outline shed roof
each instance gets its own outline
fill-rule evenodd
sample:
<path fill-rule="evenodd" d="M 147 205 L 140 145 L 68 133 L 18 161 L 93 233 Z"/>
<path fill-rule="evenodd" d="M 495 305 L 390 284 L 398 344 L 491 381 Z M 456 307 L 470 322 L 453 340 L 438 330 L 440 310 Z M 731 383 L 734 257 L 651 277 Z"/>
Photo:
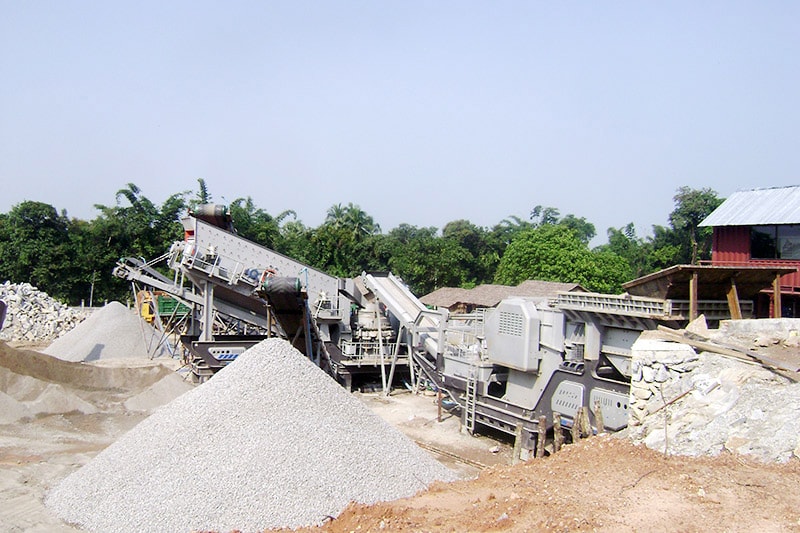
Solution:
<path fill-rule="evenodd" d="M 426 305 L 438 307 L 449 307 L 455 303 L 462 302 L 467 298 L 468 290 L 463 288 L 443 287 L 421 297 L 420 300 Z"/>
<path fill-rule="evenodd" d="M 751 300 L 761 291 L 769 287 L 777 276 L 788 274 L 796 271 L 797 267 L 755 266 L 674 265 L 670 267 L 623 284 L 623 288 L 631 295 L 667 299 L 689 300 L 690 296 L 690 280 L 696 274 L 698 278 L 698 299 L 703 300 L 726 300 L 732 281 L 734 281 L 740 299 Z"/>
<path fill-rule="evenodd" d="M 771 224 L 800 224 L 800 185 L 793 186 L 744 190 L 735 192 L 707 217 L 701 222 L 699 226 L 747 226 Z"/>
<path fill-rule="evenodd" d="M 534 280 L 528 280 L 516 286 L 489 284 L 479 285 L 472 289 L 468 289 L 447 287 L 438 289 L 420 298 L 423 304 L 449 308 L 456 304 L 461 303 L 484 307 L 493 307 L 497 305 L 505 298 L 513 296 L 549 298 L 554 296 L 559 292 L 584 290 L 581 286 L 575 283 L 564 283 Z"/>

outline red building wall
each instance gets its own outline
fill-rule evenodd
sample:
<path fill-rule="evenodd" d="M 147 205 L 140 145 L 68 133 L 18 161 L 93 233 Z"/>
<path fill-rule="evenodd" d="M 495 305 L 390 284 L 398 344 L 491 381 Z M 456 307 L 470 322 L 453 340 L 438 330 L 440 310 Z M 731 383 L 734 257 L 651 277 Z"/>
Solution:
<path fill-rule="evenodd" d="M 763 260 L 750 258 L 750 226 L 725 226 L 713 228 L 712 264 L 723 266 L 739 266 L 754 265 L 761 266 L 800 267 L 800 260 Z M 796 272 L 781 277 L 782 292 L 800 292 L 800 272 Z"/>
<path fill-rule="evenodd" d="M 759 266 L 800 267 L 800 260 L 773 260 L 751 259 L 750 254 L 750 226 L 725 226 L 713 228 L 712 264 L 722 266 L 742 266 L 755 265 Z M 797 297 L 800 293 L 800 271 L 780 277 L 781 293 L 785 295 L 794 295 L 787 299 L 782 297 L 783 316 L 796 316 L 800 309 L 798 309 Z M 769 291 L 765 290 L 756 300 L 756 316 L 775 316 Z"/>
<path fill-rule="evenodd" d="M 712 264 L 719 265 L 729 265 L 736 266 L 745 265 L 750 262 L 750 232 L 749 227 L 731 226 L 725 226 L 723 227 L 715 227 L 713 231 L 712 254 Z"/>

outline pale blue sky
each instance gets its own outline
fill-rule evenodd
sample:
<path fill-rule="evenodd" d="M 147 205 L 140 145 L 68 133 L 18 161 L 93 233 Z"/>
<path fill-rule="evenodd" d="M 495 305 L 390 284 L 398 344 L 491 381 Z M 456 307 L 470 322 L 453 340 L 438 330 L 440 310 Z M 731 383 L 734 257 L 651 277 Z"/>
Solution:
<path fill-rule="evenodd" d="M 46 202 L 76 218 L 95 218 L 94 204 L 113 204 L 116 191 L 133 181 L 157 204 L 173 193 L 197 187 L 197 178 L 204 178 L 216 200 L 226 202 L 248 195 L 270 214 L 293 208 L 306 225 L 320 225 L 330 205 L 353 202 L 372 216 L 386 232 L 402 223 L 439 227 L 462 217 L 487 228 L 514 214 L 525 219 L 537 203 L 588 218 L 604 241 L 606 229 L 634 222 L 640 235 L 648 235 L 653 224 L 665 225 L 678 186 L 710 187 L 724 197 L 738 189 L 800 184 L 800 2 L 499 2 L 443 1 L 129 2 L 0 0 L 0 213 L 26 199 Z"/>

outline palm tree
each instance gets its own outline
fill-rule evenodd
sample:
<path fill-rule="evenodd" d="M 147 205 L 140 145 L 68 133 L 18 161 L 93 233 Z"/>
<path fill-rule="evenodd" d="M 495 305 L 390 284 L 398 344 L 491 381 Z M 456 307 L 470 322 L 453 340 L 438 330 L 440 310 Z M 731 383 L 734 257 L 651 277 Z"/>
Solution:
<path fill-rule="evenodd" d="M 358 206 L 351 203 L 350 202 L 345 210 L 344 220 L 344 224 L 352 233 L 355 239 L 359 240 L 366 235 L 372 235 L 380 232 L 380 228 L 369 215 Z"/>
<path fill-rule="evenodd" d="M 329 208 L 326 215 L 325 223 L 334 227 L 339 227 L 344 225 L 344 221 L 348 210 L 339 203 Z"/>

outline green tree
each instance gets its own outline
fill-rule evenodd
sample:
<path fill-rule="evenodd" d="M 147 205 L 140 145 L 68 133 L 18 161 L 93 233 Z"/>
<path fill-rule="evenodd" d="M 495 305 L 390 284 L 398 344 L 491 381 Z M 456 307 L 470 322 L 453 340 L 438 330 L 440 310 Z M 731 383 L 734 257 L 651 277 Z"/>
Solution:
<path fill-rule="evenodd" d="M 116 206 L 95 205 L 101 214 L 92 221 L 89 230 L 91 243 L 84 245 L 95 250 L 95 258 L 103 276 L 109 276 L 118 259 L 125 257 L 135 257 L 147 260 L 156 258 L 166 253 L 173 241 L 183 240 L 183 228 L 179 222 L 186 209 L 185 193 L 172 194 L 161 206 L 157 206 L 143 195 L 136 185 L 129 183 L 127 187 L 116 192 Z M 127 297 L 125 284 L 112 279 L 112 283 L 107 289 L 112 293 L 103 296 L 107 298 L 123 299 Z"/>
<path fill-rule="evenodd" d="M 433 227 L 423 228 L 407 225 L 403 225 L 389 233 L 389 237 L 393 239 L 391 255 L 388 265 L 392 272 L 400 276 L 415 294 L 423 295 L 443 286 L 462 286 L 469 277 L 467 265 L 469 257 L 468 252 L 452 239 L 445 239 L 437 236 L 438 230 Z"/>
<path fill-rule="evenodd" d="M 687 186 L 683 186 L 678 189 L 674 197 L 675 209 L 669 214 L 669 221 L 674 231 L 678 233 L 681 240 L 688 243 L 688 257 L 682 256 L 691 264 L 696 264 L 699 259 L 708 259 L 711 248 L 711 228 L 700 228 L 699 224 L 724 201 L 717 197 L 717 193 L 709 188 L 694 190 Z"/>
<path fill-rule="evenodd" d="M 198 178 L 198 189 L 194 197 L 190 198 L 187 203 L 187 208 L 190 210 L 195 210 L 200 205 L 209 204 L 213 202 L 213 198 L 205 181 L 203 178 Z"/>
<path fill-rule="evenodd" d="M 592 252 L 573 231 L 565 226 L 549 224 L 520 234 L 508 247 L 500 262 L 494 282 L 509 285 L 515 285 L 529 279 L 577 283 L 590 290 L 602 292 L 620 292 L 621 284 L 629 279 L 630 267 L 624 259 L 611 252 L 605 251 Z"/>
<path fill-rule="evenodd" d="M 285 211 L 274 217 L 262 209 L 256 207 L 252 198 L 249 196 L 245 198 L 238 198 L 231 203 L 229 208 L 236 232 L 242 237 L 277 251 L 283 247 L 281 225 L 289 218 L 296 219 L 296 212 L 289 210 Z"/>
<path fill-rule="evenodd" d="M 288 256 L 293 258 L 298 261 L 313 266 L 320 268 L 313 263 L 313 259 L 315 250 L 312 241 L 313 229 L 306 227 L 300 220 L 290 220 L 282 225 L 281 230 L 280 246 L 276 246 L 275 250 Z"/>
<path fill-rule="evenodd" d="M 507 247 L 514 239 L 517 235 L 523 232 L 534 228 L 532 223 L 517 216 L 511 215 L 500 222 L 491 228 L 487 236 L 487 243 L 497 257 L 498 265 Z M 496 267 L 492 270 L 496 272 Z"/>
<path fill-rule="evenodd" d="M 621 228 L 608 228 L 607 233 L 608 243 L 600 246 L 595 249 L 598 251 L 607 251 L 625 259 L 629 264 L 633 278 L 637 278 L 652 272 L 653 270 L 652 253 L 652 243 L 641 238 L 637 237 L 634 224 L 630 223 Z"/>
<path fill-rule="evenodd" d="M 310 233 L 312 245 L 308 251 L 312 265 L 336 276 L 347 277 L 355 276 L 361 273 L 369 262 L 369 253 L 372 247 L 371 237 L 380 233 L 380 228 L 369 215 L 356 205 L 349 203 L 345 208 L 340 204 L 332 206 L 328 211 L 325 222 Z"/>
<path fill-rule="evenodd" d="M 596 235 L 596 230 L 594 225 L 589 222 L 583 217 L 579 218 L 571 214 L 568 214 L 557 223 L 572 230 L 576 235 L 584 244 L 588 244 Z"/>
<path fill-rule="evenodd" d="M 448 222 L 442 230 L 442 238 L 452 241 L 467 252 L 467 261 L 465 266 L 468 273 L 466 282 L 466 286 L 474 286 L 478 284 L 491 282 L 499 261 L 499 253 L 491 244 L 488 231 L 475 225 L 467 220 L 462 220 Z"/>
<path fill-rule="evenodd" d="M 65 214 L 59 214 L 53 206 L 41 202 L 25 201 L 13 207 L 0 221 L 0 279 L 18 283 L 30 283 L 54 297 L 66 301 L 70 300 L 72 287 L 74 283 L 76 258 L 70 245 L 69 222 Z"/>
<path fill-rule="evenodd" d="M 366 213 L 357 205 L 350 203 L 345 207 L 340 204 L 334 205 L 328 210 L 324 224 L 328 225 L 336 229 L 345 229 L 352 234 L 355 240 L 363 240 L 364 236 L 380 233 L 380 227 L 374 222 L 373 218 Z"/>
<path fill-rule="evenodd" d="M 540 227 L 546 225 L 553 225 L 558 223 L 560 217 L 560 213 L 558 209 L 553 207 L 546 207 L 541 205 L 537 205 L 532 210 L 530 214 L 530 220 L 532 220 L 534 227 Z"/>
<path fill-rule="evenodd" d="M 531 212 L 530 217 L 533 227 L 540 227 L 548 225 L 562 225 L 572 230 L 581 241 L 587 244 L 596 236 L 596 231 L 595 226 L 582 217 L 579 218 L 572 214 L 568 214 L 562 218 L 558 209 L 551 207 L 544 207 L 538 204 Z"/>

